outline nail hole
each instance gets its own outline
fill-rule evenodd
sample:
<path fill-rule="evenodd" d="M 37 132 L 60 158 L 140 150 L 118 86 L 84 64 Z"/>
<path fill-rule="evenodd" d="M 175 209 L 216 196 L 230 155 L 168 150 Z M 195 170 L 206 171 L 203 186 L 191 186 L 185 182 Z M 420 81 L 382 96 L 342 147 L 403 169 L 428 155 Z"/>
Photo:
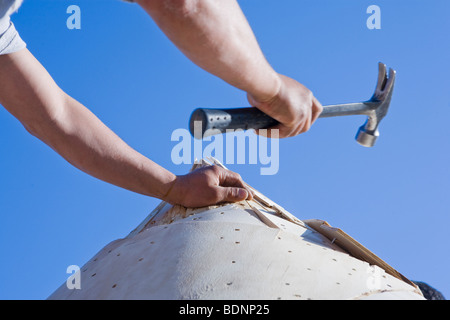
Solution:
<path fill-rule="evenodd" d="M 115 283 L 112 287 L 112 288 L 116 288 L 117 285 Z"/>

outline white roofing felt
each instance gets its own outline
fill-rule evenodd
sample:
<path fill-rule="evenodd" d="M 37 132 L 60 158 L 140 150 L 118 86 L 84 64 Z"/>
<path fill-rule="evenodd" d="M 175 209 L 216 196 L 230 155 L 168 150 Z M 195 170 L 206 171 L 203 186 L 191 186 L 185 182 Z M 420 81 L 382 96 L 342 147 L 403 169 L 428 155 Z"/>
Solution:
<path fill-rule="evenodd" d="M 111 242 L 82 267 L 80 273 L 80 289 L 69 289 L 64 282 L 48 299 L 228 299 L 232 300 L 307 299 L 424 299 L 419 289 L 411 282 L 355 240 L 339 229 L 333 228 L 321 220 L 300 220 L 256 191 L 255 200 L 203 208 L 189 209 L 163 202 L 133 231 L 125 238 Z"/>

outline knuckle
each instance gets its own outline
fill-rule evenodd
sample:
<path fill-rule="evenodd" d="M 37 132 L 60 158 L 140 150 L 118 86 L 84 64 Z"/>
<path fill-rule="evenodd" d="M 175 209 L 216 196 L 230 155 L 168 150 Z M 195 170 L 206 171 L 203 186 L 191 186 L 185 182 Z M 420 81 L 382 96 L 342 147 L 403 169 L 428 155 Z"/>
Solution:
<path fill-rule="evenodd" d="M 297 110 L 294 116 L 284 123 L 285 126 L 289 128 L 294 128 L 304 119 L 305 115 L 303 108 L 299 108 L 301 109 Z"/>
<path fill-rule="evenodd" d="M 320 115 L 323 111 L 323 107 L 324 106 L 315 104 L 313 107 L 313 115 L 317 115 L 316 116 Z"/>
<path fill-rule="evenodd" d="M 305 132 L 309 131 L 312 125 L 311 119 L 305 124 L 304 131 Z"/>
<path fill-rule="evenodd" d="M 222 196 L 222 192 L 220 192 L 220 189 L 216 188 L 215 188 L 211 190 L 211 201 L 215 203 L 216 203 L 222 200 L 223 194 Z"/>
<path fill-rule="evenodd" d="M 318 111 L 322 112 L 323 108 L 324 107 L 320 104 L 321 103 L 317 101 L 317 103 L 314 103 L 315 106 Z"/>
<path fill-rule="evenodd" d="M 323 106 L 320 104 L 316 104 L 316 107 L 317 111 L 321 113 L 323 110 Z"/>
<path fill-rule="evenodd" d="M 305 133 L 305 132 L 309 131 L 311 126 L 308 124 L 306 125 L 302 128 L 301 133 Z"/>
<path fill-rule="evenodd" d="M 214 165 L 210 167 L 213 172 L 217 174 L 221 172 L 221 168 L 218 166 L 216 165 Z"/>

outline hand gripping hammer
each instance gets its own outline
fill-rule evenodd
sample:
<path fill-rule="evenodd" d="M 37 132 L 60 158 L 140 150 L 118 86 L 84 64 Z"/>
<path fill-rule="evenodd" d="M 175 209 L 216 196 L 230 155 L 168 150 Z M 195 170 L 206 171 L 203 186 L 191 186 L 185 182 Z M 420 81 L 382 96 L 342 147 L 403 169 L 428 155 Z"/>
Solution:
<path fill-rule="evenodd" d="M 356 141 L 363 146 L 368 147 L 373 147 L 379 134 L 378 128 L 380 121 L 384 118 L 388 111 L 393 91 L 396 73 L 393 69 L 389 69 L 389 78 L 385 64 L 379 63 L 379 70 L 378 79 L 375 91 L 370 100 L 364 102 L 324 106 L 319 118 L 353 115 L 365 115 L 368 117 L 366 121 L 359 129 L 356 135 Z M 225 133 L 227 129 L 237 130 L 258 129 L 269 128 L 279 123 L 278 122 L 255 107 L 249 107 L 247 108 L 221 109 L 208 109 L 200 108 L 193 111 L 190 120 L 190 131 L 193 136 L 198 139 L 208 136 L 220 133 Z M 201 130 L 194 130 L 194 125 L 196 121 L 201 121 Z"/>

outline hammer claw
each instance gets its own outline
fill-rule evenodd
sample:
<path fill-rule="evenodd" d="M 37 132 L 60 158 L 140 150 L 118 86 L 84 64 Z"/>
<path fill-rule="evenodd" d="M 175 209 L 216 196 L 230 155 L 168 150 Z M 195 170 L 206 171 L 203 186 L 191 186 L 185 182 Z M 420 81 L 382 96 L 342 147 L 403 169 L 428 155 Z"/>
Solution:
<path fill-rule="evenodd" d="M 387 74 L 387 70 L 386 65 L 380 62 L 379 65 L 379 70 L 378 81 L 376 91 L 382 92 L 384 89 L 388 79 Z"/>
<path fill-rule="evenodd" d="M 389 74 L 389 78 L 388 82 L 384 91 L 391 92 L 393 85 L 395 81 L 396 71 L 391 68 L 390 67 Z"/>
<path fill-rule="evenodd" d="M 380 62 L 379 64 L 379 68 L 378 79 L 375 91 L 373 96 L 371 100 L 373 101 L 377 101 L 382 100 L 382 97 L 383 93 L 387 87 L 389 80 L 387 73 L 387 70 L 386 65 Z"/>

